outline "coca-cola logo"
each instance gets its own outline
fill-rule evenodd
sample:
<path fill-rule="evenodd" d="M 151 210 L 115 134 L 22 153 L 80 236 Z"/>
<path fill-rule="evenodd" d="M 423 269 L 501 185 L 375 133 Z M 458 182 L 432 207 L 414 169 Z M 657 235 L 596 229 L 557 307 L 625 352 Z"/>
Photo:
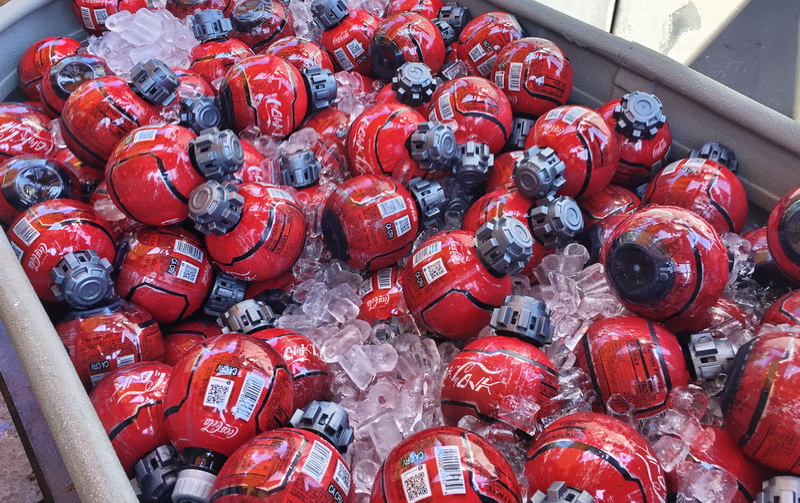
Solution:
<path fill-rule="evenodd" d="M 383 294 L 385 295 L 379 295 L 372 298 L 367 301 L 367 305 L 368 309 L 374 309 L 379 306 L 383 306 L 388 304 L 390 299 L 389 295 Z"/>
<path fill-rule="evenodd" d="M 357 127 L 355 133 L 355 141 L 353 142 L 356 171 L 360 173 L 368 173 L 372 172 L 370 164 L 365 157 L 361 154 L 366 147 L 367 123 L 362 121 Z"/>
<path fill-rule="evenodd" d="M 201 429 L 204 432 L 219 437 L 230 439 L 237 435 L 239 428 L 225 424 L 223 421 L 211 418 L 206 418 Z"/>
<path fill-rule="evenodd" d="M 343 45 L 344 42 L 349 38 L 350 34 L 350 32 L 346 30 L 345 30 L 333 38 L 332 43 L 335 46 Z"/>
<path fill-rule="evenodd" d="M 491 395 L 491 388 L 501 382 L 496 378 L 490 377 L 501 373 L 501 370 L 492 370 L 488 368 L 482 363 L 469 361 L 457 366 L 451 366 L 448 370 L 445 379 L 450 381 L 456 388 L 467 389 L 477 392 L 484 390 Z"/>
<path fill-rule="evenodd" d="M 667 144 L 666 139 L 662 137 L 658 143 L 656 145 L 653 150 L 653 153 L 654 157 L 660 157 L 662 153 L 666 150 L 667 146 Z"/>
<path fill-rule="evenodd" d="M 282 355 L 286 361 L 304 358 L 308 355 L 317 355 L 316 347 L 312 346 L 303 345 L 299 346 L 292 346 L 285 348 Z"/>
<path fill-rule="evenodd" d="M 261 129 L 269 131 L 282 132 L 284 129 L 284 115 L 282 111 L 282 103 L 278 100 L 274 98 L 266 98 L 263 103 L 264 114 L 262 114 L 260 118 L 266 122 Z"/>
<path fill-rule="evenodd" d="M 47 254 L 48 248 L 46 244 L 42 243 L 37 246 L 37 247 L 31 254 L 28 264 L 28 268 L 34 271 L 38 271 L 42 265 L 42 261 L 43 257 Z"/>
<path fill-rule="evenodd" d="M 38 153 L 47 153 L 52 147 L 51 143 L 44 139 L 33 136 L 29 134 L 25 134 L 22 129 L 17 129 L 17 124 L 7 124 L 0 125 L 0 141 L 5 144 L 11 144 L 24 147 L 23 149 L 25 152 Z"/>

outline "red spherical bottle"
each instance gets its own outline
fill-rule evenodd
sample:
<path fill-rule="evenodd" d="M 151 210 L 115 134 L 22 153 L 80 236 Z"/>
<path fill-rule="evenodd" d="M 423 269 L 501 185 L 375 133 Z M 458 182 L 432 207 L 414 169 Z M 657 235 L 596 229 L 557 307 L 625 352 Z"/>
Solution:
<path fill-rule="evenodd" d="M 590 377 L 599 398 L 604 402 L 617 393 L 625 397 L 634 407 L 634 415 L 639 419 L 652 416 L 666 409 L 670 391 L 673 387 L 684 386 L 689 383 L 689 375 L 678 340 L 674 335 L 659 325 L 641 318 L 630 316 L 622 316 L 595 321 L 575 351 L 580 366 Z"/>
<path fill-rule="evenodd" d="M 179 81 L 179 86 L 176 94 L 181 98 L 188 99 L 196 99 L 204 97 L 214 98 L 216 95 L 215 91 L 211 86 L 204 78 L 197 74 L 188 70 L 179 68 L 172 68 Z"/>
<path fill-rule="evenodd" d="M 627 502 L 667 502 L 667 490 L 664 473 L 650 445 L 636 430 L 621 420 L 596 413 L 582 412 L 563 417 L 550 424 L 531 444 L 525 464 L 525 474 L 532 492 L 540 491 L 546 493 L 552 482 L 563 481 L 575 497 L 583 491 L 587 492 L 598 502 L 620 503 Z"/>
<path fill-rule="evenodd" d="M 294 66 L 300 71 L 314 67 L 318 67 L 329 70 L 331 72 L 335 71 L 332 60 L 328 52 L 315 42 L 307 39 L 295 36 L 285 36 L 275 40 L 265 47 L 260 53 L 282 58 Z"/>
<path fill-rule="evenodd" d="M 280 427 L 289 420 L 294 397 L 291 375 L 279 354 L 266 343 L 246 335 L 232 333 L 213 338 L 195 345 L 176 365 L 166 390 L 164 418 L 168 436 L 185 461 L 185 466 L 179 473 L 173 496 L 176 501 L 207 501 L 217 475 L 225 462 L 237 448 L 257 434 Z"/>
<path fill-rule="evenodd" d="M 385 82 L 390 82 L 398 70 L 404 63 L 414 62 L 425 63 L 435 75 L 440 72 L 445 58 L 445 45 L 441 33 L 431 20 L 419 14 L 408 12 L 403 12 L 387 16 L 379 25 L 375 31 L 369 49 L 372 68 L 379 78 Z"/>
<path fill-rule="evenodd" d="M 523 151 L 511 151 L 495 156 L 493 168 L 489 171 L 485 185 L 486 192 L 489 193 L 497 190 L 515 188 L 516 183 L 513 177 L 513 173 L 517 163 L 523 156 Z"/>
<path fill-rule="evenodd" d="M 399 269 L 395 266 L 376 270 L 366 278 L 360 287 L 358 293 L 362 300 L 359 318 L 371 324 L 382 322 L 387 322 L 394 318 L 409 314 L 403 296 Z"/>
<path fill-rule="evenodd" d="M 0 222 L 7 226 L 21 213 L 35 204 L 48 200 L 63 198 L 77 200 L 81 199 L 81 187 L 78 179 L 67 166 L 56 160 L 34 155 L 21 155 L 0 162 Z"/>
<path fill-rule="evenodd" d="M 609 184 L 601 190 L 590 196 L 581 198 L 578 202 L 581 208 L 584 218 L 585 223 L 584 228 L 589 229 L 604 219 L 610 216 L 620 214 L 627 214 L 631 213 L 641 205 L 642 201 L 633 192 L 619 185 Z"/>
<path fill-rule="evenodd" d="M 573 70 L 570 62 L 564 53 L 558 46 L 546 39 L 531 37 L 527 37 L 512 42 L 501 48 L 494 63 L 490 79 L 507 95 L 513 111 L 526 117 L 537 117 L 556 107 L 565 105 L 572 91 L 573 77 Z"/>
<path fill-rule="evenodd" d="M 783 324 L 800 325 L 800 290 L 787 293 L 772 303 L 762 316 L 760 323 L 765 324 L 778 325 Z"/>
<path fill-rule="evenodd" d="M 800 185 L 781 198 L 771 212 L 767 226 L 767 237 L 769 249 L 774 261 L 783 272 L 795 282 L 800 282 Z"/>
<path fill-rule="evenodd" d="M 63 58 L 76 54 L 80 46 L 80 42 L 70 37 L 48 37 L 34 43 L 25 50 L 19 60 L 17 68 L 19 80 L 19 86 L 28 99 L 38 101 L 40 97 L 39 89 L 43 80 L 48 75 L 52 66 Z"/>
<path fill-rule="evenodd" d="M 265 0 L 248 0 L 237 3 L 230 16 L 233 27 L 230 36 L 243 42 L 256 53 L 262 53 L 273 42 L 284 37 L 294 36 L 294 19 L 290 10 L 279 1 Z"/>
<path fill-rule="evenodd" d="M 604 250 L 606 271 L 610 284 L 625 307 L 635 314 L 652 320 L 670 322 L 690 318 L 709 309 L 719 298 L 727 282 L 728 274 L 727 250 L 717 232 L 704 220 L 688 210 L 675 207 L 654 205 L 637 210 L 617 226 Z"/>
<path fill-rule="evenodd" d="M 503 92 L 493 83 L 483 78 L 467 76 L 451 80 L 438 87 L 431 100 L 429 107 L 429 118 L 445 123 L 453 129 L 459 144 L 471 141 L 487 144 L 492 153 L 497 153 L 504 147 L 511 131 L 512 115 L 511 105 Z"/>
<path fill-rule="evenodd" d="M 676 206 L 693 211 L 710 223 L 719 234 L 727 232 L 740 233 L 747 217 L 748 206 L 746 194 L 743 186 L 737 177 L 729 169 L 714 161 L 700 158 L 690 158 L 681 160 L 671 164 L 659 172 L 650 182 L 643 198 L 643 203 Z"/>
<path fill-rule="evenodd" d="M 27 154 L 43 156 L 51 155 L 56 147 L 54 134 L 51 129 L 49 117 L 43 112 L 29 104 L 19 103 L 0 103 L 0 157 L 10 157 Z"/>
<path fill-rule="evenodd" d="M 329 108 L 314 113 L 305 119 L 299 128 L 311 128 L 318 134 L 318 143 L 312 146 L 315 157 L 328 169 L 335 172 L 347 165 L 347 140 L 351 123 L 349 115 L 337 109 Z"/>
<path fill-rule="evenodd" d="M 349 8 L 345 0 L 314 0 L 310 9 L 315 22 L 322 28 L 321 45 L 334 57 L 337 68 L 346 71 L 353 71 L 365 75 L 372 74 L 372 69 L 369 54 L 369 47 L 380 21 L 373 15 L 363 10 Z"/>
<path fill-rule="evenodd" d="M 102 179 L 93 192 L 89 200 L 89 204 L 104 218 L 105 218 L 114 238 L 118 240 L 123 234 L 144 228 L 145 225 L 126 215 L 114 204 L 109 195 L 105 181 Z"/>
<path fill-rule="evenodd" d="M 103 170 L 97 169 L 86 164 L 81 161 L 67 148 L 63 148 L 58 150 L 53 159 L 59 162 L 69 170 L 78 180 L 80 191 L 80 200 L 85 201 L 89 201 L 97 187 L 103 181 L 104 175 Z"/>
<path fill-rule="evenodd" d="M 72 6 L 76 19 L 89 34 L 97 36 L 101 36 L 106 29 L 105 24 L 108 17 L 121 11 L 128 11 L 134 13 L 143 8 L 154 8 L 152 0 L 72 0 Z"/>
<path fill-rule="evenodd" d="M 44 75 L 40 87 L 40 99 L 48 115 L 54 118 L 60 115 L 70 95 L 85 81 L 113 74 L 102 58 L 89 54 L 76 54 L 64 58 L 55 63 Z"/>
<path fill-rule="evenodd" d="M 408 501 L 447 503 L 451 502 L 468 503 L 521 503 L 520 489 L 512 468 L 500 452 L 481 436 L 460 428 L 450 427 L 440 427 L 423 430 L 412 435 L 396 446 L 384 461 L 373 486 L 370 503 L 404 503 Z"/>
<path fill-rule="evenodd" d="M 234 8 L 235 0 L 167 0 L 166 8 L 176 17 L 185 18 L 209 9 L 215 9 L 223 11 L 225 16 L 229 16 Z"/>
<path fill-rule="evenodd" d="M 531 254 L 533 240 L 525 224 L 511 217 L 502 217 L 488 221 L 475 232 L 463 231 L 447 231 L 435 235 L 421 244 L 402 271 L 403 294 L 408 308 L 418 325 L 436 335 L 453 339 L 468 339 L 474 337 L 488 324 L 493 310 L 501 305 L 503 301 L 511 292 L 511 276 L 522 270 Z"/>
<path fill-rule="evenodd" d="M 187 320 L 171 327 L 164 335 L 164 351 L 163 362 L 168 365 L 175 366 L 180 359 L 198 342 L 218 336 L 222 334 L 222 328 L 216 323 L 208 321 L 198 320 Z"/>
<path fill-rule="evenodd" d="M 458 58 L 463 61 L 471 75 L 490 76 L 500 50 L 516 40 L 524 38 L 524 31 L 515 17 L 505 12 L 496 11 L 482 14 L 471 20 L 462 30 L 458 42 Z"/>
<path fill-rule="evenodd" d="M 159 327 L 151 315 L 143 309 L 123 300 L 117 300 L 108 305 L 88 310 L 71 312 L 55 327 L 86 390 L 90 390 L 109 372 L 133 363 L 145 361 L 160 361 L 164 351 L 163 338 Z"/>
<path fill-rule="evenodd" d="M 101 258 L 113 263 L 116 252 L 115 241 L 107 224 L 90 205 L 77 201 L 64 199 L 55 199 L 35 204 L 17 217 L 10 225 L 8 235 L 10 243 L 21 263 L 24 271 L 40 299 L 46 302 L 55 302 L 56 298 L 52 290 L 54 283 L 50 275 L 52 270 L 67 253 L 84 250 L 94 250 Z"/>
<path fill-rule="evenodd" d="M 192 19 L 193 23 L 192 27 L 195 37 L 201 43 L 192 49 L 189 70 L 197 74 L 209 83 L 213 83 L 219 79 L 223 78 L 234 64 L 253 55 L 254 54 L 246 42 L 233 38 L 228 38 L 227 34 L 231 29 L 231 21 L 225 17 L 221 10 L 205 10 L 193 15 Z"/>
<path fill-rule="evenodd" d="M 737 353 L 733 369 L 726 382 L 721 397 L 721 404 L 726 420 L 725 427 L 742 449 L 744 453 L 759 463 L 773 469 L 798 475 L 800 471 L 797 461 L 800 456 L 800 417 L 787 411 L 795 410 L 800 404 L 798 375 L 795 370 L 798 365 L 798 356 L 794 349 L 798 342 L 796 333 L 774 332 L 760 335 L 742 346 Z"/>
<path fill-rule="evenodd" d="M 741 324 L 742 327 L 747 326 L 747 322 L 748 314 L 737 304 L 721 296 L 716 303 L 708 310 L 690 318 L 671 323 L 668 322 L 664 324 L 667 329 L 676 334 L 683 333 L 698 333 L 718 326 L 733 320 Z"/>
<path fill-rule="evenodd" d="M 581 235 L 579 241 L 590 251 L 590 262 L 605 264 L 608 246 L 617 227 L 630 216 L 628 213 L 619 213 L 607 217 L 598 222 Z"/>
<path fill-rule="evenodd" d="M 147 228 L 135 232 L 120 240 L 120 250 L 117 258 L 118 272 L 116 287 L 119 295 L 148 310 L 159 323 L 167 324 L 182 320 L 190 316 L 200 308 L 209 292 L 213 280 L 211 263 L 201 243 L 190 233 L 177 227 Z"/>
<path fill-rule="evenodd" d="M 765 226 L 741 235 L 751 243 L 751 257 L 754 263 L 755 268 L 751 277 L 760 284 L 765 287 L 779 291 L 784 289 L 788 290 L 792 287 L 788 285 L 791 281 L 782 271 L 773 258 L 769 248 L 767 227 Z"/>
<path fill-rule="evenodd" d="M 399 13 L 410 12 L 415 13 L 432 20 L 436 18 L 441 8 L 446 4 L 441 0 L 390 0 L 387 9 L 386 15 L 389 16 Z"/>

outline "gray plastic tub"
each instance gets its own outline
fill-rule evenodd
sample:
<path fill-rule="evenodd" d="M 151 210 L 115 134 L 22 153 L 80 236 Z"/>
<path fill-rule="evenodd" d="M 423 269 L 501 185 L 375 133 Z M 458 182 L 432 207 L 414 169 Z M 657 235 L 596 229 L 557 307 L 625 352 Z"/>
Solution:
<path fill-rule="evenodd" d="M 629 91 L 642 90 L 657 94 L 664 104 L 674 137 L 673 156 L 678 157 L 707 141 L 721 141 L 735 150 L 740 162 L 740 176 L 745 184 L 752 207 L 769 210 L 786 191 L 800 182 L 800 124 L 660 54 L 597 29 L 530 0 L 461 0 L 476 14 L 493 10 L 503 10 L 516 15 L 531 35 L 550 39 L 566 51 L 575 68 L 575 82 L 571 102 L 596 107 Z M 0 286 L 0 317 L 16 349 L 77 492 L 83 503 L 136 502 L 134 495 L 58 337 L 36 297 L 6 239 L 3 235 L 0 239 L 0 262 L 4 276 Z M 46 36 L 63 35 L 79 36 L 81 32 L 72 15 L 69 0 L 14 0 L 0 8 L 0 40 L 6 56 L 0 63 L 0 96 L 8 97 L 17 85 L 16 66 L 20 55 L 31 43 Z"/>

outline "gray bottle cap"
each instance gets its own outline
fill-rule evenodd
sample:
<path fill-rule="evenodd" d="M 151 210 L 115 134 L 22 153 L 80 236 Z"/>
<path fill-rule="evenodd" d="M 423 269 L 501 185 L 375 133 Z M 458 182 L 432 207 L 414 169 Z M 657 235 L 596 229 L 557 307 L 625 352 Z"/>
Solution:
<path fill-rule="evenodd" d="M 800 477 L 787 475 L 778 475 L 762 482 L 762 490 L 756 495 L 755 503 L 797 503 L 800 499 Z"/>
<path fill-rule="evenodd" d="M 237 31 L 244 33 L 249 32 L 263 23 L 272 15 L 273 9 L 273 5 L 271 0 L 244 0 L 237 4 L 234 8 L 231 14 L 231 22 L 233 27 Z"/>
<path fill-rule="evenodd" d="M 280 157 L 280 166 L 283 182 L 286 185 L 299 189 L 310 187 L 318 183 L 322 166 L 311 150 L 301 150 L 291 154 L 287 154 Z"/>
<path fill-rule="evenodd" d="M 524 151 L 523 155 L 516 164 L 513 175 L 517 190 L 525 197 L 531 199 L 538 199 L 556 193 L 566 182 L 564 177 L 565 165 L 551 147 L 541 148 L 534 146 Z"/>
<path fill-rule="evenodd" d="M 294 427 L 314 432 L 327 440 L 342 453 L 346 452 L 349 445 L 354 440 L 354 435 L 349 423 L 349 416 L 346 410 L 336 403 L 324 401 L 312 401 L 304 410 L 297 409 L 290 420 L 290 424 Z"/>
<path fill-rule="evenodd" d="M 584 223 L 582 212 L 574 199 L 566 196 L 551 196 L 537 201 L 537 206 L 530 210 L 529 216 L 533 233 L 537 240 L 549 248 L 559 248 L 565 246 L 576 239 L 583 229 Z"/>
<path fill-rule="evenodd" d="M 225 17 L 224 12 L 218 9 L 208 9 L 197 13 L 192 16 L 192 31 L 196 39 L 201 42 L 225 37 L 232 29 L 232 25 L 231 20 Z"/>
<path fill-rule="evenodd" d="M 438 18 L 433 20 L 433 24 L 434 24 L 441 34 L 445 44 L 446 48 L 449 49 L 451 44 L 452 44 L 458 40 L 458 34 L 453 26 L 443 19 Z"/>
<path fill-rule="evenodd" d="M 180 102 L 179 115 L 180 125 L 191 129 L 197 134 L 201 134 L 202 131 L 213 128 L 218 128 L 221 122 L 222 114 L 220 106 L 216 99 L 211 97 L 205 97 L 197 99 L 182 99 Z"/>
<path fill-rule="evenodd" d="M 493 218 L 478 228 L 475 234 L 475 247 L 478 254 L 489 269 L 501 275 L 514 275 L 521 271 L 530 260 L 534 243 L 531 233 L 523 223 L 512 217 L 503 216 Z"/>
<path fill-rule="evenodd" d="M 195 228 L 206 235 L 213 233 L 219 235 L 224 234 L 235 227 L 240 220 L 244 204 L 244 197 L 238 193 L 238 187 L 230 182 L 219 183 L 213 180 L 208 180 L 194 189 L 190 195 L 189 202 L 189 216 L 195 223 Z"/>
<path fill-rule="evenodd" d="M 443 124 L 435 122 L 424 122 L 418 124 L 416 130 L 410 135 L 409 144 L 409 152 L 412 158 L 419 163 L 422 169 L 430 171 L 449 168 L 454 163 L 459 151 L 454 132 L 450 128 Z"/>
<path fill-rule="evenodd" d="M 420 177 L 416 177 L 409 182 L 407 186 L 418 206 L 420 215 L 420 220 L 423 225 L 427 226 L 440 217 L 447 202 L 443 188 L 439 182 L 432 180 L 426 180 Z"/>
<path fill-rule="evenodd" d="M 461 6 L 455 2 L 448 2 L 445 6 L 440 9 L 437 18 L 446 22 L 455 29 L 455 30 L 459 36 L 462 30 L 472 19 L 472 15 L 469 8 Z"/>
<path fill-rule="evenodd" d="M 517 337 L 533 344 L 538 347 L 551 343 L 553 336 L 553 328 L 550 322 L 550 318 L 545 304 L 531 297 L 518 295 L 510 295 L 505 298 L 503 305 L 493 310 L 489 326 L 499 335 Z"/>
<path fill-rule="evenodd" d="M 114 283 L 111 277 L 114 269 L 107 259 L 101 257 L 92 249 L 67 253 L 50 272 L 50 276 L 54 283 L 51 289 L 57 300 L 66 302 L 69 306 L 75 309 L 89 309 L 110 296 L 114 290 Z"/>
<path fill-rule="evenodd" d="M 216 269 L 215 279 L 204 307 L 205 314 L 215 317 L 221 316 L 225 311 L 243 300 L 248 282 L 236 278 L 218 269 Z"/>
<path fill-rule="evenodd" d="M 689 158 L 702 158 L 715 161 L 723 165 L 735 174 L 738 169 L 738 162 L 734 151 L 723 144 L 718 142 L 707 142 L 697 149 L 692 150 L 689 155 Z"/>
<path fill-rule="evenodd" d="M 469 141 L 464 144 L 459 146 L 459 157 L 455 166 L 454 171 L 456 180 L 462 185 L 469 188 L 473 188 L 485 182 L 489 169 L 494 165 L 494 157 L 487 144 Z"/>
<path fill-rule="evenodd" d="M 216 322 L 223 327 L 223 332 L 237 332 L 247 334 L 251 334 L 260 330 L 272 328 L 276 327 L 277 317 L 270 307 L 260 300 L 253 299 L 249 299 L 240 302 L 232 306 L 222 313 Z"/>
<path fill-rule="evenodd" d="M 109 71 L 104 63 L 97 57 L 85 54 L 76 54 L 62 59 L 55 63 L 51 68 L 49 74 L 50 82 L 54 91 L 59 98 L 66 100 L 77 87 L 83 82 L 108 75 Z"/>
<path fill-rule="evenodd" d="M 142 493 L 141 501 L 152 502 L 168 502 L 177 479 L 177 474 L 180 468 L 180 463 L 177 452 L 171 445 L 161 445 L 140 459 L 134 466 L 135 477 Z"/>
<path fill-rule="evenodd" d="M 164 106 L 171 104 L 177 97 L 177 90 L 180 83 L 177 75 L 162 61 L 156 59 L 152 59 L 145 63 L 139 63 L 135 65 L 131 71 L 131 87 L 145 99 L 152 104 Z"/>
<path fill-rule="evenodd" d="M 574 489 L 567 486 L 565 482 L 561 481 L 557 481 L 552 483 L 548 489 L 546 494 L 538 491 L 532 496 L 531 503 L 593 503 L 594 499 L 589 492 Z"/>
<path fill-rule="evenodd" d="M 723 373 L 728 374 L 732 369 L 736 354 L 734 348 L 728 339 L 723 337 L 719 338 L 715 338 L 712 334 L 704 332 L 704 333 L 691 334 L 688 346 L 689 356 L 694 368 L 694 372 L 698 379 L 706 381 L 711 381 L 718 375 Z"/>
<path fill-rule="evenodd" d="M 314 66 L 302 70 L 302 72 L 308 95 L 308 101 L 311 111 L 317 111 L 329 107 L 337 97 L 338 89 L 334 74 L 329 70 Z"/>
<path fill-rule="evenodd" d="M 533 119 L 518 117 L 514 117 L 512 120 L 512 126 L 509 138 L 506 144 L 507 148 L 518 150 L 522 150 L 529 135 L 535 123 Z"/>
<path fill-rule="evenodd" d="M 408 62 L 401 65 L 392 79 L 391 86 L 396 95 L 399 102 L 410 107 L 417 107 L 429 102 L 436 88 L 436 82 L 430 69 L 426 64 L 418 62 Z"/>
<path fill-rule="evenodd" d="M 310 7 L 311 13 L 316 24 L 324 30 L 328 30 L 336 26 L 344 20 L 349 14 L 349 8 L 346 0 L 313 0 Z"/>
<path fill-rule="evenodd" d="M 613 117 L 617 122 L 616 127 L 617 131 L 629 138 L 636 139 L 652 139 L 666 122 L 666 118 L 663 113 L 663 107 L 661 102 L 655 95 L 639 91 L 636 91 L 623 96 L 619 105 L 614 108 Z"/>
<path fill-rule="evenodd" d="M 197 169 L 208 179 L 219 181 L 223 180 L 229 175 L 242 168 L 244 161 L 244 151 L 240 140 L 232 130 L 220 130 L 216 128 L 211 128 L 202 131 L 199 136 L 191 140 L 189 146 Z"/>

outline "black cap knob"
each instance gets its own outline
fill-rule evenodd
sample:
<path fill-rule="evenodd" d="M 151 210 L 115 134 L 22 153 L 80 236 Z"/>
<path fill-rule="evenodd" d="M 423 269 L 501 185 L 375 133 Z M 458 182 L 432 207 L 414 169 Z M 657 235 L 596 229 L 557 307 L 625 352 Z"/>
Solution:
<path fill-rule="evenodd" d="M 552 342 L 554 330 L 550 322 L 550 318 L 545 304 L 531 297 L 518 295 L 510 295 L 505 298 L 503 305 L 493 310 L 490 325 L 496 334 L 515 337 L 525 340 L 539 347 Z"/>
<path fill-rule="evenodd" d="M 299 189 L 310 187 L 317 184 L 319 181 L 322 165 L 316 158 L 311 150 L 301 150 L 290 154 L 281 156 L 280 161 L 280 166 L 283 182 L 286 185 Z"/>
<path fill-rule="evenodd" d="M 454 164 L 459 151 L 454 132 L 447 126 L 441 123 L 433 122 L 418 123 L 416 130 L 409 137 L 409 149 L 411 157 L 420 164 L 421 169 L 430 170 L 446 169 Z"/>
<path fill-rule="evenodd" d="M 244 151 L 240 140 L 232 130 L 219 131 L 216 127 L 202 131 L 196 138 L 192 139 L 189 146 L 191 154 L 197 168 L 207 179 L 220 181 L 242 168 L 244 161 Z"/>
<path fill-rule="evenodd" d="M 638 91 L 624 95 L 619 105 L 614 108 L 613 117 L 617 122 L 616 129 L 628 138 L 637 139 L 652 139 L 666 122 L 661 101 L 653 94 Z"/>
<path fill-rule="evenodd" d="M 311 13 L 316 24 L 324 30 L 328 30 L 336 26 L 344 20 L 349 14 L 349 8 L 346 0 L 313 0 L 310 7 Z"/>
<path fill-rule="evenodd" d="M 225 311 L 243 300 L 247 286 L 247 282 L 236 278 L 218 269 L 216 269 L 215 279 L 204 307 L 205 314 L 215 317 L 221 316 Z"/>
<path fill-rule="evenodd" d="M 66 302 L 72 308 L 81 310 L 93 307 L 109 297 L 114 291 L 114 283 L 112 278 L 113 268 L 108 260 L 100 257 L 93 249 L 67 253 L 51 271 L 50 275 L 54 283 L 51 289 L 56 299 Z"/>
<path fill-rule="evenodd" d="M 171 495 L 177 479 L 177 475 L 181 465 L 177 452 L 171 445 L 161 445 L 137 461 L 134 467 L 135 476 L 142 494 L 140 501 L 164 503 L 171 500 Z"/>
<path fill-rule="evenodd" d="M 534 146 L 524 151 L 523 156 L 517 161 L 513 175 L 517 189 L 522 196 L 531 199 L 537 199 L 554 194 L 566 183 L 563 173 L 566 167 L 552 148 L 548 147 L 542 148 Z"/>
<path fill-rule="evenodd" d="M 472 19 L 471 11 L 466 7 L 461 6 L 455 2 L 448 2 L 445 6 L 440 9 L 437 19 L 447 22 L 456 32 L 458 36 L 463 29 Z"/>
<path fill-rule="evenodd" d="M 238 193 L 238 187 L 230 182 L 219 183 L 213 180 L 208 180 L 194 189 L 190 195 L 189 202 L 189 216 L 195 223 L 195 228 L 203 234 L 209 234 L 213 233 L 219 235 L 224 234 L 234 228 L 238 223 L 241 217 L 244 204 L 244 197 Z"/>
<path fill-rule="evenodd" d="M 329 70 L 318 67 L 311 67 L 302 70 L 308 96 L 308 101 L 312 111 L 320 110 L 329 107 L 337 97 L 338 89 L 334 74 Z"/>
<path fill-rule="evenodd" d="M 444 191 L 440 183 L 434 180 L 428 180 L 418 177 L 411 180 L 408 184 L 408 188 L 415 200 L 418 206 L 420 215 L 420 220 L 423 225 L 428 226 L 442 216 L 444 207 L 447 202 Z"/>
<path fill-rule="evenodd" d="M 664 298 L 670 290 L 675 280 L 674 265 L 668 253 L 656 239 L 645 239 L 636 232 L 624 232 L 613 241 L 607 254 L 605 264 L 607 275 L 612 286 L 619 296 L 624 299 L 639 304 L 657 301 Z"/>
<path fill-rule="evenodd" d="M 518 117 L 514 117 L 512 121 L 512 126 L 510 135 L 506 144 L 507 148 L 517 150 L 522 150 L 529 135 L 535 123 L 533 119 Z"/>
<path fill-rule="evenodd" d="M 436 83 L 432 73 L 429 67 L 423 63 L 415 62 L 408 62 L 400 66 L 392 80 L 391 85 L 396 94 L 397 98 L 401 103 L 411 107 L 417 107 L 429 102 L 436 88 Z"/>
<path fill-rule="evenodd" d="M 546 494 L 538 490 L 532 497 L 531 503 L 594 503 L 594 497 L 586 491 L 581 490 L 568 487 L 564 481 L 557 481 L 552 483 L 548 489 Z"/>
<path fill-rule="evenodd" d="M 494 165 L 494 156 L 491 152 L 487 144 L 469 141 L 459 147 L 459 156 L 454 168 L 455 178 L 462 185 L 469 188 L 473 188 L 478 186 L 486 181 L 488 174 L 488 170 Z"/>
<path fill-rule="evenodd" d="M 532 255 L 533 239 L 529 230 L 523 223 L 512 217 L 500 216 L 491 219 L 476 230 L 475 235 L 475 248 L 485 265 L 491 270 L 502 275 L 514 275 L 521 271 L 529 261 Z"/>
<path fill-rule="evenodd" d="M 329 441 L 339 452 L 346 452 L 349 445 L 354 440 L 354 435 L 349 423 L 349 416 L 346 410 L 336 403 L 324 401 L 313 401 L 304 409 L 295 411 L 289 423 L 294 427 L 314 432 Z"/>
<path fill-rule="evenodd" d="M 132 68 L 131 73 L 131 87 L 145 99 L 155 105 L 167 106 L 177 98 L 177 90 L 180 83 L 177 75 L 162 61 L 156 59 L 152 59 L 145 63 L 139 63 Z"/>
<path fill-rule="evenodd" d="M 438 18 L 433 20 L 433 24 L 434 24 L 441 34 L 445 44 L 446 48 L 450 49 L 449 46 L 458 40 L 458 34 L 455 29 L 446 21 L 442 19 Z"/>
<path fill-rule="evenodd" d="M 216 9 L 208 9 L 192 15 L 192 31 L 196 39 L 201 42 L 225 37 L 232 29 L 232 24 L 230 19 L 226 18 L 223 11 Z"/>
<path fill-rule="evenodd" d="M 251 334 L 257 331 L 275 327 L 277 322 L 277 317 L 270 307 L 260 300 L 253 299 L 249 299 L 240 302 L 230 307 L 218 318 L 218 322 L 223 328 L 223 332 L 237 332 L 247 334 Z"/>
<path fill-rule="evenodd" d="M 403 52 L 396 42 L 385 34 L 376 32 L 369 46 L 370 60 L 375 74 L 384 82 L 390 82 L 397 72 L 397 71 L 406 61 Z"/>
<path fill-rule="evenodd" d="M 530 210 L 529 217 L 533 233 L 537 240 L 549 248 L 558 248 L 563 247 L 576 239 L 583 229 L 584 223 L 582 212 L 574 199 L 566 196 L 550 196 L 537 201 L 537 206 Z"/>
<path fill-rule="evenodd" d="M 217 100 L 211 97 L 204 97 L 196 99 L 182 99 L 180 102 L 179 115 L 180 125 L 192 129 L 195 133 L 199 134 L 205 130 L 219 127 L 222 119 L 222 114 L 220 106 Z"/>
<path fill-rule="evenodd" d="M 257 27 L 267 20 L 273 14 L 273 5 L 271 0 L 244 0 L 237 3 L 231 14 L 231 23 L 233 28 L 237 31 L 244 33 L 249 32 Z"/>
<path fill-rule="evenodd" d="M 707 142 L 700 147 L 691 151 L 688 158 L 702 158 L 715 161 L 723 165 L 735 174 L 738 170 L 738 162 L 734 151 L 723 144 L 718 142 Z"/>
<path fill-rule="evenodd" d="M 86 54 L 77 54 L 61 59 L 52 66 L 50 70 L 49 77 L 51 85 L 56 95 L 65 101 L 79 85 L 86 81 L 112 74 L 105 64 L 99 57 Z"/>

